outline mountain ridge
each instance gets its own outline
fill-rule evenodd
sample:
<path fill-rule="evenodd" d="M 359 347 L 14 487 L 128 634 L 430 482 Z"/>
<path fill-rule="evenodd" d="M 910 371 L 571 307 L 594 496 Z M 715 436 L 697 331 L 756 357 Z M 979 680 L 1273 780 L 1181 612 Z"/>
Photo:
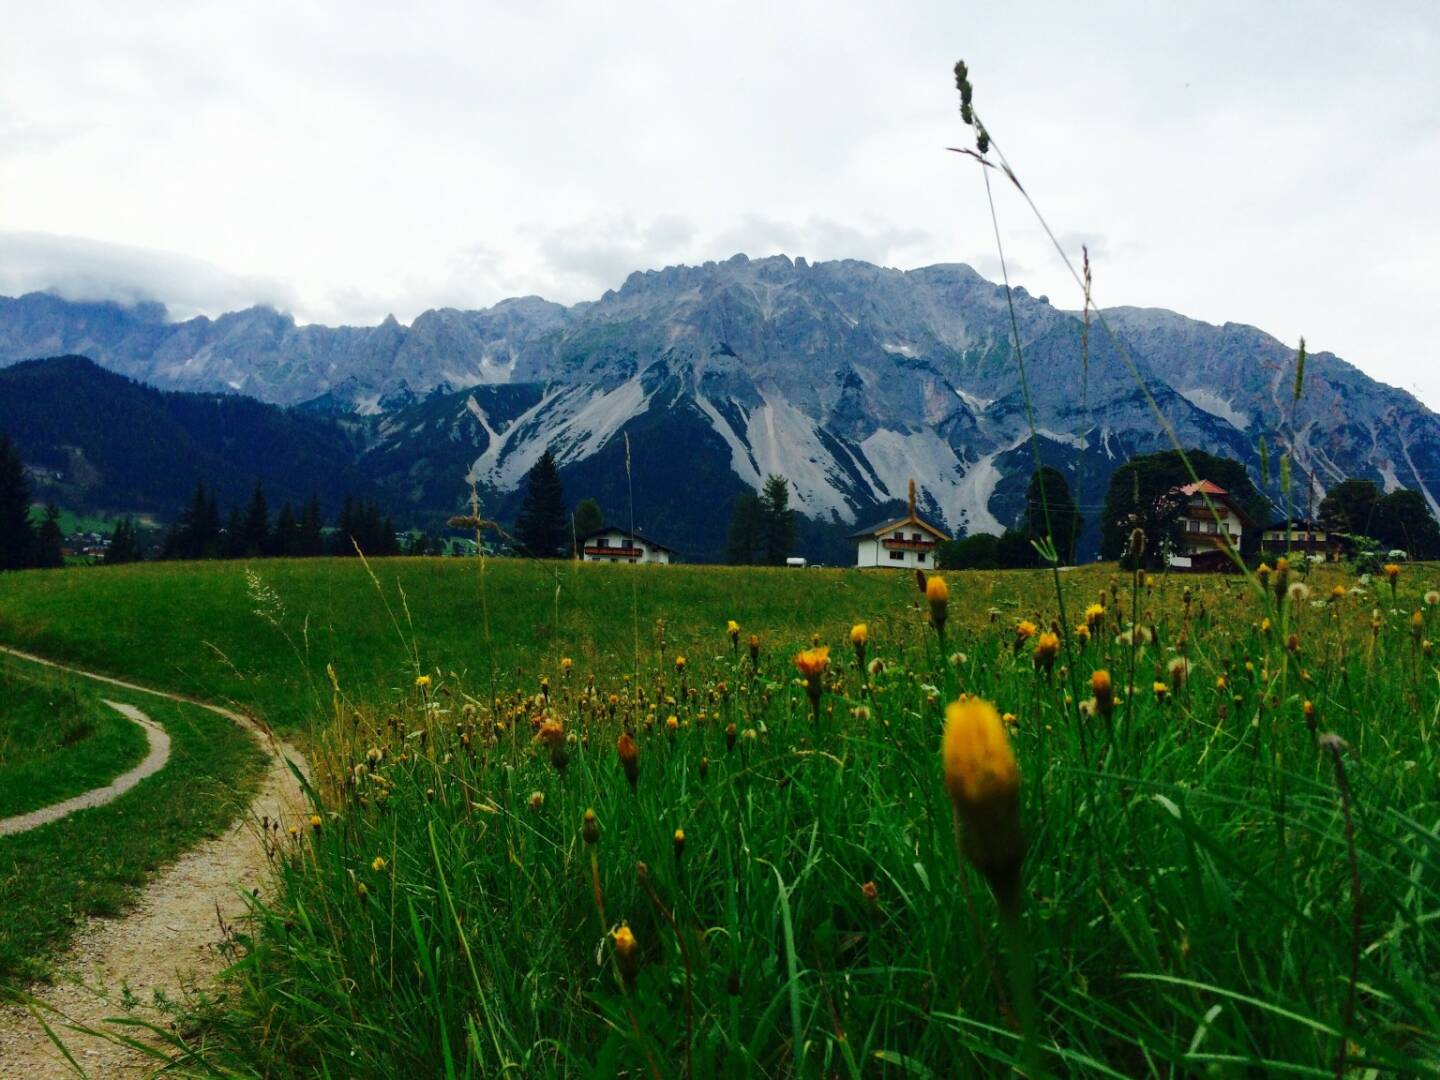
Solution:
<path fill-rule="evenodd" d="M 625 434 L 670 503 L 695 504 L 685 513 L 658 508 L 711 556 L 721 547 L 728 497 L 777 471 L 791 480 L 796 507 L 815 520 L 848 526 L 903 497 L 910 477 L 919 481 L 923 509 L 955 532 L 995 531 L 1015 522 L 1034 453 L 1066 473 L 1084 506 L 1098 505 L 1110 471 L 1126 456 L 1171 445 L 1125 359 L 1105 332 L 1093 323 L 1084 349 L 1082 319 L 1017 286 L 1010 295 L 963 263 L 896 271 L 855 260 L 824 262 L 738 255 L 724 261 L 635 272 L 599 298 L 566 307 L 537 297 L 513 298 L 479 311 L 434 308 L 404 327 L 391 318 L 374 327 L 306 327 L 268 308 L 166 324 L 152 304 L 133 317 L 117 305 L 77 305 L 45 295 L 0 301 L 0 364 L 55 345 L 79 345 L 105 366 L 169 389 L 231 390 L 364 425 L 367 444 L 360 468 L 376 470 L 418 507 L 461 495 L 472 479 L 503 508 L 542 449 L 554 448 L 564 470 L 608 491 Z M 1183 444 L 1239 458 L 1278 503 L 1278 458 L 1261 466 L 1261 447 L 1291 456 L 1294 507 L 1316 502 L 1327 486 L 1351 474 L 1420 490 L 1440 515 L 1440 419 L 1422 403 L 1325 351 L 1309 355 L 1302 396 L 1293 399 L 1295 351 L 1252 325 L 1204 323 L 1164 309 L 1117 307 L 1104 312 L 1169 426 Z M 693 494 L 673 459 L 679 446 L 709 490 Z M 1012 299 L 1029 383 L 1022 387 L 1009 319 Z"/>

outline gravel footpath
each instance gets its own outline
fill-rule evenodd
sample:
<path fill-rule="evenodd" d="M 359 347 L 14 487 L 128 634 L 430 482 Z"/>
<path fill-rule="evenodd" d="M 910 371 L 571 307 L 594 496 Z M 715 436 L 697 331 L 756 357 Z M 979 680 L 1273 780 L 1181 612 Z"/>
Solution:
<path fill-rule="evenodd" d="M 109 1018 L 137 1019 L 168 1027 L 168 1018 L 152 1004 L 157 994 L 175 1001 L 212 980 L 224 963 L 217 946 L 224 936 L 223 926 L 242 920 L 247 906 L 242 893 L 265 887 L 269 865 L 258 827 L 263 818 L 287 824 L 308 815 L 287 758 L 304 770 L 304 757 L 253 720 L 236 712 L 61 665 L 0 645 L 0 652 L 101 682 L 208 709 L 250 730 L 271 757 L 250 813 L 221 837 L 198 845 L 161 872 L 143 889 L 134 908 L 119 919 L 91 919 L 77 934 L 72 949 L 58 962 L 53 984 L 29 988 L 37 1007 L 84 1071 L 94 1078 L 141 1077 L 154 1071 L 159 1062 L 132 1049 L 80 1032 L 82 1028 L 102 1029 Z M 76 1075 L 29 1009 L 0 1004 L 0 1077 L 42 1080 Z M 133 1039 L 144 1036 L 143 1028 L 111 1028 Z"/>
<path fill-rule="evenodd" d="M 117 777 L 108 784 L 43 808 L 0 820 L 0 836 L 20 833 L 60 819 L 77 811 L 101 806 L 116 799 L 144 779 L 162 769 L 170 757 L 170 740 L 168 734 L 139 709 L 127 704 L 104 700 L 104 703 L 141 727 L 145 732 L 149 748 L 146 756 L 139 765 Z"/>

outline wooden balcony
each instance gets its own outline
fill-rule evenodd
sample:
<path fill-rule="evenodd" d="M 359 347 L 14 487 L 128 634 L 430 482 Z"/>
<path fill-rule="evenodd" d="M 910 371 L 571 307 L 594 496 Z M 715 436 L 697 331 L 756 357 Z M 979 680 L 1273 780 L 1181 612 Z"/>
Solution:
<path fill-rule="evenodd" d="M 583 550 L 585 557 L 614 558 L 642 558 L 645 553 L 643 549 L 631 547 L 610 547 L 586 546 Z"/>
<path fill-rule="evenodd" d="M 882 546 L 888 550 L 928 551 L 934 548 L 937 543 L 933 540 L 922 540 L 918 541 L 901 539 L 887 538 L 881 541 Z"/>

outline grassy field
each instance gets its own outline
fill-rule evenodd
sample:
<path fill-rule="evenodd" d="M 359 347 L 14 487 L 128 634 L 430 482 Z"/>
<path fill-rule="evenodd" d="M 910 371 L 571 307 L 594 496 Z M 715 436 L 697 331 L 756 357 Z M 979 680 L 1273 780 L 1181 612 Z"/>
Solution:
<path fill-rule="evenodd" d="M 407 687 L 421 670 L 440 669 L 505 684 L 536 673 L 563 653 L 585 661 L 590 669 L 617 675 L 633 666 L 636 643 L 648 654 L 658 646 L 661 623 L 672 645 L 707 644 L 714 626 L 736 618 L 768 640 L 786 644 L 821 627 L 837 633 L 847 630 L 853 612 L 871 612 L 878 633 L 916 601 L 913 580 L 899 575 L 763 569 L 628 567 L 491 560 L 483 598 L 478 560 L 389 558 L 372 564 L 373 576 L 358 560 L 274 561 L 256 563 L 147 564 L 8 575 L 0 580 L 0 641 L 209 700 L 237 702 L 286 731 L 302 730 L 329 699 L 328 664 L 348 687 L 374 691 Z M 977 603 L 1016 602 L 1004 577 L 977 586 Z"/>
<path fill-rule="evenodd" d="M 0 655 L 0 749 L 0 817 L 19 815 L 105 784 L 143 759 L 147 745 L 144 732 L 129 720 L 78 691 L 73 682 Z"/>
<path fill-rule="evenodd" d="M 106 686 L 103 697 L 134 704 L 167 730 L 171 738 L 171 759 L 165 768 L 110 804 L 77 813 L 31 831 L 0 839 L 0 990 L 49 975 L 51 962 L 86 916 L 111 916 L 121 913 L 150 875 L 204 838 L 217 835 L 246 807 L 265 759 L 252 738 L 238 726 L 204 710 Z M 19 691 L 0 700 L 0 729 L 38 722 L 48 731 L 83 728 L 87 716 L 95 719 L 96 732 L 80 744 L 105 740 L 111 717 L 138 736 L 143 754 L 144 737 L 137 727 L 104 705 L 88 683 L 0 657 L 0 687 Z M 93 774 L 86 780 L 80 762 L 67 753 L 57 761 L 35 755 L 0 773 L 0 800 L 44 805 L 107 781 L 127 766 L 92 762 Z M 24 775 L 35 783 L 35 793 L 13 789 L 8 781 Z M 63 707 L 59 724 L 51 706 Z M 35 802 L 46 784 L 51 785 L 44 799 Z"/>
<path fill-rule="evenodd" d="M 313 827 L 292 837 L 223 1010 L 201 1018 L 207 1061 L 241 1075 L 955 1076 L 1024 1070 L 1030 1075 L 1433 1075 L 1440 1064 L 1440 683 L 1432 645 L 1440 616 L 1434 567 L 1405 567 L 1391 584 L 1324 569 L 1305 582 L 1206 577 L 1135 580 L 1108 567 L 1064 573 L 1064 620 L 1049 574 L 950 575 L 943 638 L 912 578 L 892 573 L 605 567 L 490 562 L 482 590 L 475 562 L 388 560 L 367 570 L 352 562 L 237 565 L 153 566 L 0 578 L 0 639 L 170 687 L 251 705 L 309 743 L 316 779 Z M 996 704 L 1021 777 L 1013 821 L 1003 801 L 951 802 L 939 751 L 947 706 L 968 694 Z M 813 700 L 793 658 L 815 642 L 831 647 Z M 1017 894 L 996 867 L 1020 852 L 1015 824 L 1025 839 Z M 856 622 L 868 624 L 864 667 L 849 641 Z M 1048 628 L 1065 631 L 1051 662 Z"/>

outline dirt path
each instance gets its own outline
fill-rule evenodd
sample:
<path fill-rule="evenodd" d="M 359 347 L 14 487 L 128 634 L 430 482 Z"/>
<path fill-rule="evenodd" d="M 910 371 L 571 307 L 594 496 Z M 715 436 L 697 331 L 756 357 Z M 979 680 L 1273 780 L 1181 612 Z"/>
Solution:
<path fill-rule="evenodd" d="M 74 1028 L 100 1028 L 108 1018 L 125 1016 L 167 1026 L 166 1016 L 152 1004 L 157 993 L 174 1000 L 213 977 L 223 964 L 215 945 L 222 938 L 221 919 L 229 925 L 242 917 L 246 906 L 240 894 L 265 885 L 268 864 L 256 827 L 263 817 L 286 824 L 303 813 L 303 800 L 285 757 L 305 768 L 303 756 L 248 717 L 224 708 L 71 668 L 0 645 L 2 653 L 126 689 L 203 707 L 244 727 L 255 735 L 271 757 L 249 814 L 219 838 L 198 845 L 156 876 L 142 891 L 134 908 L 120 919 L 92 919 L 77 934 L 71 951 L 58 963 L 54 985 L 33 987 L 32 996 L 58 1012 L 45 1014 L 81 1068 L 93 1078 L 146 1076 L 158 1063 L 133 1050 L 78 1032 Z M 76 1075 L 28 1009 L 0 1005 L 0 1076 L 39 1080 Z"/>
<path fill-rule="evenodd" d="M 104 703 L 144 729 L 148 744 L 148 754 L 137 766 L 117 777 L 108 784 L 62 801 L 30 812 L 0 819 L 0 836 L 20 833 L 60 819 L 80 810 L 101 806 L 119 797 L 142 780 L 162 769 L 170 757 L 170 740 L 168 734 L 139 709 L 130 705 L 102 699 Z"/>

